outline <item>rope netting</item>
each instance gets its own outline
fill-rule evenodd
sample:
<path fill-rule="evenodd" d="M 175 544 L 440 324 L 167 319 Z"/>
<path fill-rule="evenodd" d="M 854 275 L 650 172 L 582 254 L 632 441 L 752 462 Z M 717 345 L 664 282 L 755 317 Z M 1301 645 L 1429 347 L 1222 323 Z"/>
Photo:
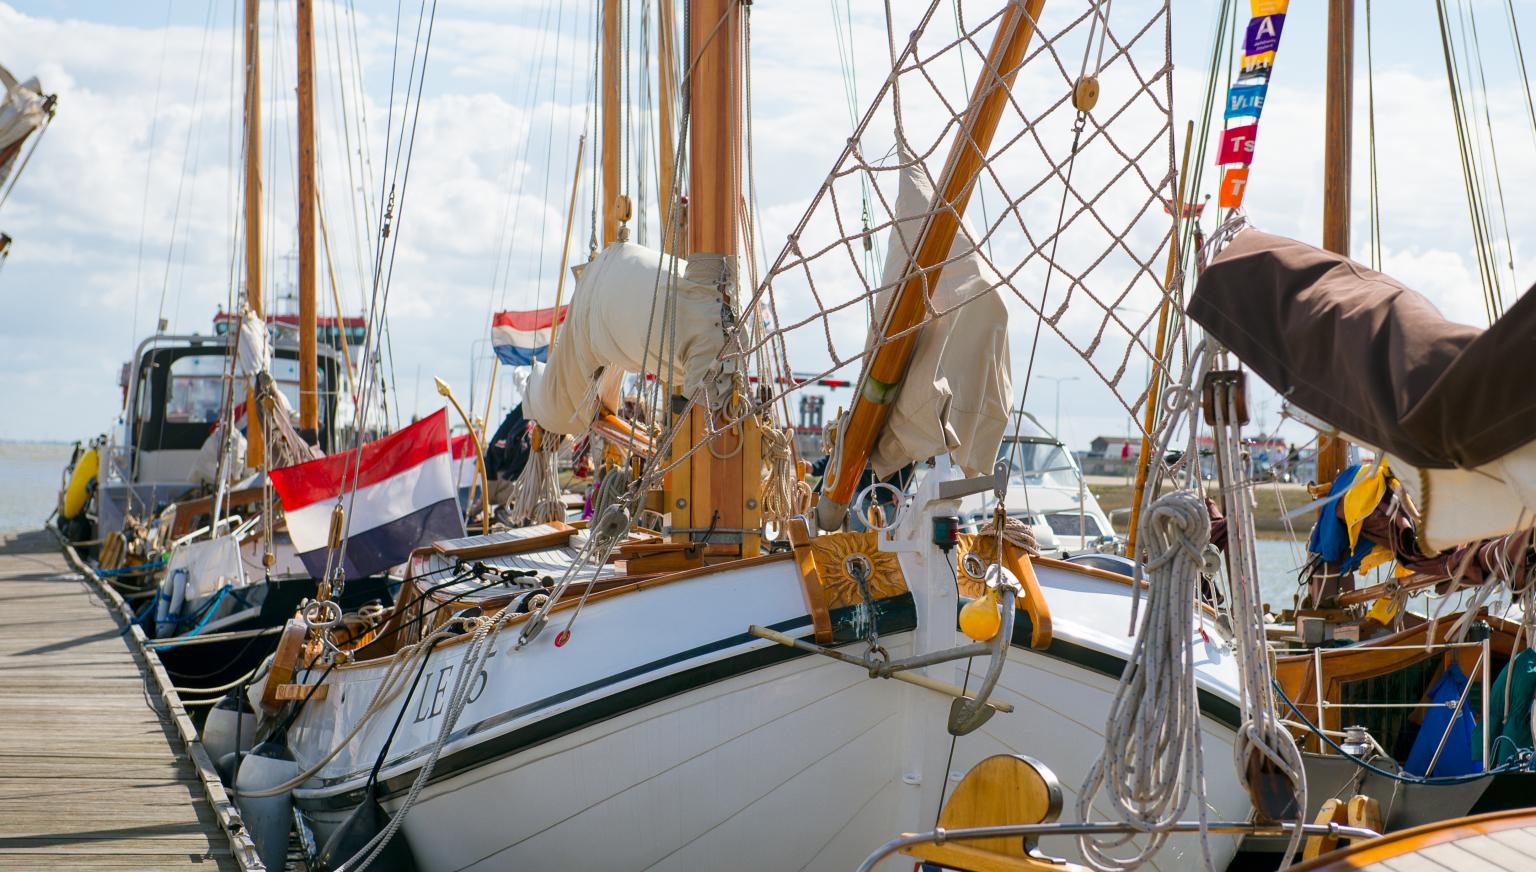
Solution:
<path fill-rule="evenodd" d="M 720 433 L 751 412 L 765 412 L 807 382 L 864 365 L 877 349 L 987 295 L 975 292 L 947 305 L 929 302 L 919 325 L 874 342 L 869 313 L 914 271 L 910 262 L 893 283 L 871 272 L 867 250 L 884 245 L 899 223 L 904 235 L 954 205 L 938 194 L 924 211 L 897 210 L 903 177 L 915 171 L 936 191 L 944 191 L 946 158 L 961 138 L 977 77 L 1014 77 L 998 128 L 967 200 L 962 243 L 933 271 L 976 258 L 1009 304 L 1016 336 L 1047 328 L 1091 370 L 1130 417 L 1140 421 L 1147 398 L 1147 362 L 1153 359 L 1172 219 L 1174 156 L 1170 12 L 1166 2 L 1046 2 L 1035 21 L 1027 13 L 1039 3 L 1021 3 L 1035 32 L 1017 70 L 990 69 L 988 49 L 1014 7 L 933 1 L 925 11 L 838 158 L 755 290 L 741 292 L 739 329 L 721 357 L 725 372 L 757 374 L 759 387 L 739 414 L 715 417 Z M 1101 95 L 1090 111 L 1078 111 L 1073 88 L 1084 75 L 1096 77 Z M 1165 378 L 1176 383 L 1182 364 L 1171 363 Z"/>

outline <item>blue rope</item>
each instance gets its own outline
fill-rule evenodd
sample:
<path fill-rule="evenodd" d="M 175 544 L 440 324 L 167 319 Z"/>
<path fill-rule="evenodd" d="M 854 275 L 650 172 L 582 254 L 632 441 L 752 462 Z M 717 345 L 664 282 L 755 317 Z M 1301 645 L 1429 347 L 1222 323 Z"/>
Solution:
<path fill-rule="evenodd" d="M 224 597 L 232 590 L 231 586 L 226 584 L 220 588 L 213 600 L 201 610 L 201 618 L 191 631 L 181 635 L 177 638 L 189 638 L 198 634 L 207 624 L 217 610 L 218 606 Z"/>
<path fill-rule="evenodd" d="M 153 614 L 158 603 L 158 597 L 149 600 L 139 614 L 135 616 L 134 620 L 120 631 L 120 635 L 126 635 L 131 632 L 134 626 L 143 626 Z"/>
<path fill-rule="evenodd" d="M 136 573 L 165 566 L 167 561 L 164 558 L 158 561 L 110 570 L 97 570 L 96 574 L 98 578 L 108 578 L 132 573 Z"/>

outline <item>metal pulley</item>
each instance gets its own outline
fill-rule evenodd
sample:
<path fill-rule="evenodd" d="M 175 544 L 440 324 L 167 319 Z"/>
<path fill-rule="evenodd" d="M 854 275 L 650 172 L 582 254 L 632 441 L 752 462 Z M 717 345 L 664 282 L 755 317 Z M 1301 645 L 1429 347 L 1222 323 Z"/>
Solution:
<path fill-rule="evenodd" d="M 1080 112 L 1084 113 L 1091 112 L 1096 105 L 1100 92 L 1100 87 L 1096 76 L 1086 74 L 1079 77 L 1073 86 L 1072 102 L 1074 107 Z"/>

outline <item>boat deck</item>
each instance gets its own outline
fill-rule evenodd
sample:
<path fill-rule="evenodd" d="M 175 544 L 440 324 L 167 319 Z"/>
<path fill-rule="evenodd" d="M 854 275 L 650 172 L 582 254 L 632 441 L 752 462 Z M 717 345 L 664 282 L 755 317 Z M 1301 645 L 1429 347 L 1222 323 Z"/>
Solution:
<path fill-rule="evenodd" d="M 45 530 L 0 538 L 0 867 L 35 869 L 153 868 L 240 869 L 199 776 L 199 767 L 182 745 L 172 712 L 149 687 L 136 644 L 124 631 L 116 608 L 67 565 L 56 538 Z"/>

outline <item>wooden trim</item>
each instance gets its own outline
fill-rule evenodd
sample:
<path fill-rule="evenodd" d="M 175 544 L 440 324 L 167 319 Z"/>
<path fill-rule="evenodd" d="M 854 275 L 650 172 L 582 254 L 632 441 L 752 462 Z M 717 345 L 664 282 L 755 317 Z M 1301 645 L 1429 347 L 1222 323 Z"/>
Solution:
<path fill-rule="evenodd" d="M 834 638 L 826 596 L 811 546 L 812 539 L 804 517 L 797 517 L 790 520 L 787 528 L 801 582 L 802 591 L 813 625 L 816 643 L 830 645 Z"/>
<path fill-rule="evenodd" d="M 280 636 L 266 680 L 262 690 L 261 706 L 271 713 L 277 711 L 286 697 L 282 696 L 282 688 L 291 684 L 297 671 L 308 632 L 308 626 L 300 619 L 294 618 L 287 621 Z"/>
<path fill-rule="evenodd" d="M 585 599 L 588 604 L 663 585 L 692 579 L 729 570 L 792 561 L 795 556 L 787 551 L 705 566 L 701 568 L 642 579 L 593 593 Z M 565 596 L 550 609 L 551 614 L 574 607 L 580 598 L 580 591 L 574 584 Z M 338 665 L 335 671 L 341 671 L 374 665 L 386 656 L 369 660 L 358 660 Z M 464 635 L 440 642 L 434 650 L 440 650 L 467 642 L 472 636 Z M 508 620 L 503 629 L 523 623 L 530 618 L 530 614 L 521 614 Z"/>
<path fill-rule="evenodd" d="M 474 560 L 518 554 L 566 546 L 575 533 L 577 528 L 560 521 L 553 521 L 548 524 L 557 528 L 554 532 L 509 541 L 468 546 L 455 549 L 444 548 L 441 543 L 434 543 L 430 548 L 430 552 L 449 558 Z"/>
<path fill-rule="evenodd" d="M 1399 858 L 1437 845 L 1470 837 L 1515 829 L 1536 829 L 1536 810 L 1526 808 L 1459 818 L 1418 826 L 1355 845 L 1292 867 L 1293 872 L 1354 872 L 1372 864 Z"/>
<path fill-rule="evenodd" d="M 1039 650 L 1047 649 L 1052 641 L 1052 620 L 1048 601 L 1039 584 L 1032 561 L 1044 558 L 1033 558 L 1020 547 L 1004 540 L 1002 563 L 1021 585 L 1022 593 L 1015 606 L 1029 615 L 1031 632 L 1030 647 Z M 985 561 L 993 561 L 996 536 L 980 534 L 959 534 L 960 561 L 963 565 L 965 555 L 973 553 Z M 1052 561 L 1060 569 L 1099 571 L 1060 561 Z M 962 570 L 960 574 L 972 584 L 971 596 L 980 595 L 975 586 L 981 583 L 981 579 L 973 579 Z M 1102 574 L 1127 582 L 1130 580 L 1110 573 Z"/>

